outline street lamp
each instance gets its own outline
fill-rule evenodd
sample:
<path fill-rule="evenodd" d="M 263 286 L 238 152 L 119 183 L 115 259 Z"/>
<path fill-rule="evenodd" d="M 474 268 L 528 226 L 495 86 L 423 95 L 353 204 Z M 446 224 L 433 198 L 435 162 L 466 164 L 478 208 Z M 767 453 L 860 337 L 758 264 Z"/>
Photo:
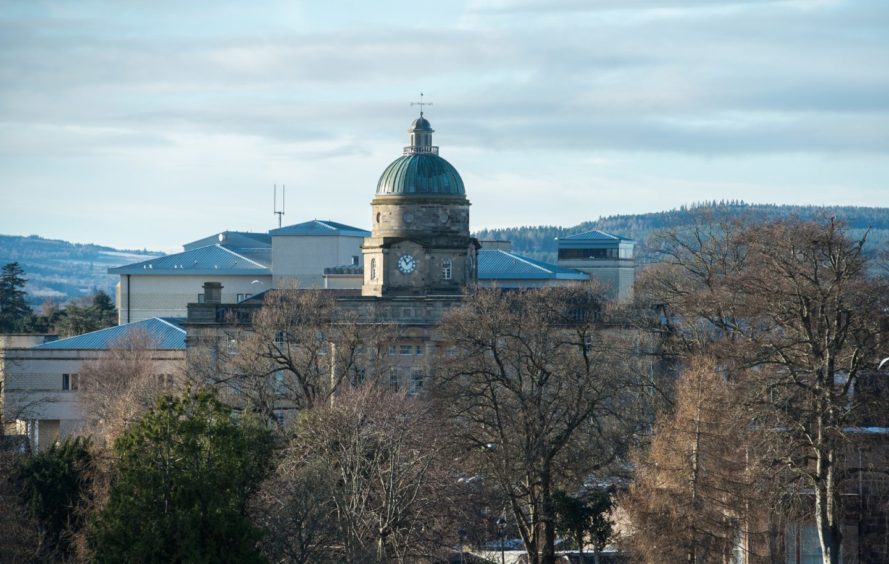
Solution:
<path fill-rule="evenodd" d="M 502 514 L 495 523 L 497 527 L 500 539 L 501 564 L 505 564 L 505 559 L 504 540 L 506 525 L 507 523 Z"/>

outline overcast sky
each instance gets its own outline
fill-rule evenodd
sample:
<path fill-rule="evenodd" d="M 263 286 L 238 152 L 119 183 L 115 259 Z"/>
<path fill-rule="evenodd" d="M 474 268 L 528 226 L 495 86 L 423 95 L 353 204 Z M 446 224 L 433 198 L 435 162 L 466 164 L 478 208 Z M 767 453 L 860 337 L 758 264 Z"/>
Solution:
<path fill-rule="evenodd" d="M 381 171 L 401 153 L 420 90 L 434 105 L 426 110 L 442 155 L 461 171 L 471 203 L 472 228 L 544 224 L 571 225 L 605 215 L 657 211 L 704 200 L 740 198 L 749 202 L 889 206 L 889 3 L 885 0 L 481 0 L 425 2 L 339 1 L 28 1 L 0 0 L 0 233 L 42 236 L 131 248 L 177 251 L 181 244 L 225 229 L 264 231 L 277 225 L 272 208 L 272 185 L 287 185 L 286 223 L 327 218 L 368 228 L 371 201 Z"/>

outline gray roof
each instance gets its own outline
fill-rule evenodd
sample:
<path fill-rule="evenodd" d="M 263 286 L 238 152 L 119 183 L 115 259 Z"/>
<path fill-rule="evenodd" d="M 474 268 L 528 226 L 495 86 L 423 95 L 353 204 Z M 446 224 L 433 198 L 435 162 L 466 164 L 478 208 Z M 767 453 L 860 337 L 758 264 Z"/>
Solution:
<path fill-rule="evenodd" d="M 108 269 L 108 274 L 134 274 L 149 275 L 153 274 L 178 275 L 271 275 L 271 270 L 267 264 L 246 256 L 224 246 L 216 244 L 198 248 L 137 263 Z"/>
<path fill-rule="evenodd" d="M 155 341 L 157 350 L 180 350 L 185 349 L 185 341 L 186 331 L 180 326 L 184 319 L 180 318 L 159 318 L 155 317 L 132 323 L 99 330 L 73 337 L 58 340 L 31 347 L 37 349 L 55 349 L 107 350 L 128 337 L 142 331 Z"/>
<path fill-rule="evenodd" d="M 339 265 L 337 266 L 324 268 L 324 274 L 354 275 L 363 275 L 363 265 L 347 264 L 349 265 Z"/>
<path fill-rule="evenodd" d="M 560 238 L 558 239 L 562 240 L 591 241 L 632 241 L 634 240 L 622 236 L 610 234 L 599 230 L 591 230 L 584 232 L 575 234 Z"/>
<path fill-rule="evenodd" d="M 237 250 L 248 249 L 256 249 L 269 248 L 271 245 L 271 236 L 267 233 L 259 233 L 235 231 L 223 231 L 223 232 L 206 237 L 183 245 L 183 249 L 187 251 L 215 244 L 221 244 L 231 249 Z"/>
<path fill-rule="evenodd" d="M 483 250 L 478 251 L 478 279 L 483 280 L 549 279 L 568 280 L 588 280 L 589 276 L 582 272 L 522 256 L 511 252 L 495 249 Z"/>
<path fill-rule="evenodd" d="M 306 222 L 276 229 L 269 231 L 270 235 L 275 236 L 340 236 L 363 237 L 368 237 L 372 234 L 368 231 L 336 222 L 325 220 L 312 220 Z"/>

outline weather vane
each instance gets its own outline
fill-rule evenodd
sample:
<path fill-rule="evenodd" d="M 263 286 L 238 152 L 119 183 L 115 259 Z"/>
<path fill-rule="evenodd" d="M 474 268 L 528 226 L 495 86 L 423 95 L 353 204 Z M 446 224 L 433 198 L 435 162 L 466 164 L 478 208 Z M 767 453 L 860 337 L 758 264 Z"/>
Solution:
<path fill-rule="evenodd" d="M 423 101 L 424 93 L 420 91 L 420 101 L 416 102 L 411 102 L 410 106 L 419 106 L 420 108 L 420 115 L 422 118 L 423 114 L 423 106 L 430 106 L 434 104 L 431 102 L 425 102 Z"/>

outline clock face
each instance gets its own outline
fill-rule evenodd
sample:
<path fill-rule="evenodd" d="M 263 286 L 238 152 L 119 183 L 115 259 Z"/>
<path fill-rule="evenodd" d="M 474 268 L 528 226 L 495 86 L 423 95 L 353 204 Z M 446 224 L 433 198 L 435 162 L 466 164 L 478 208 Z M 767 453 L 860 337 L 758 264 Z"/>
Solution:
<path fill-rule="evenodd" d="M 406 254 L 400 256 L 397 261 L 397 267 L 399 271 L 405 274 L 409 274 L 413 272 L 416 268 L 416 261 L 414 257 L 410 255 Z"/>

